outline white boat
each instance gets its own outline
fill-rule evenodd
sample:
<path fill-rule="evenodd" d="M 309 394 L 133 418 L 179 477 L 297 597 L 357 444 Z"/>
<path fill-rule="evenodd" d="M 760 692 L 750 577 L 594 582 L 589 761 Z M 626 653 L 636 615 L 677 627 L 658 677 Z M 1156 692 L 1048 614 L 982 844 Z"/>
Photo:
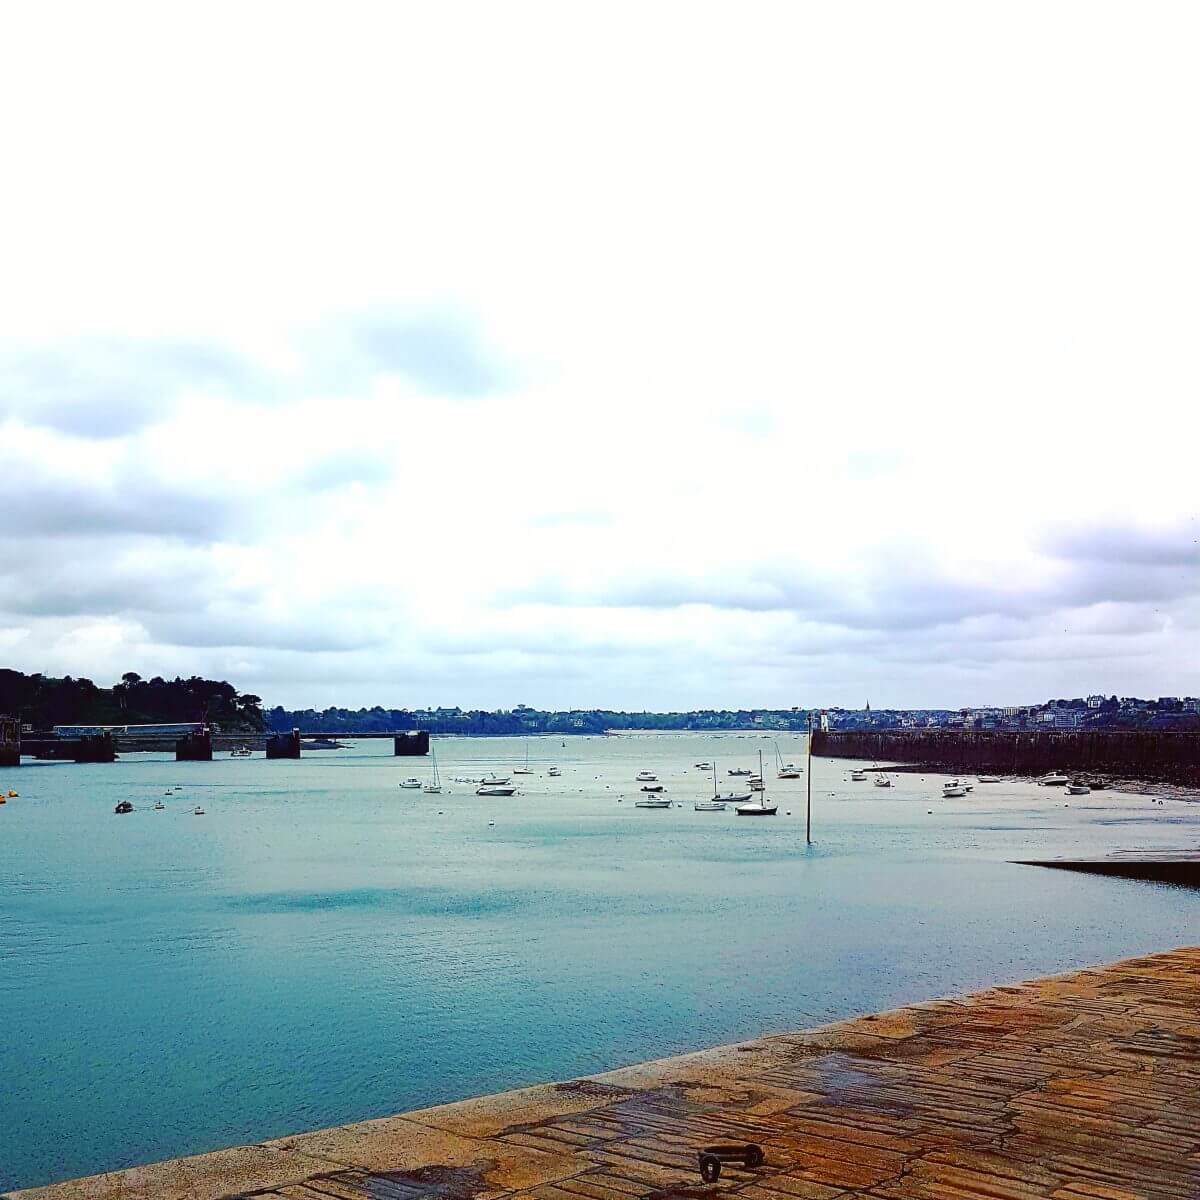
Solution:
<path fill-rule="evenodd" d="M 710 762 L 705 761 L 696 763 L 693 765 L 698 769 L 706 771 L 710 771 L 714 769 L 713 764 Z"/>
<path fill-rule="evenodd" d="M 233 749 L 230 753 L 230 757 L 242 758 L 243 757 L 250 757 L 252 753 L 251 749 L 244 744 Z"/>
<path fill-rule="evenodd" d="M 1067 785 L 1066 790 L 1068 794 L 1075 795 L 1085 795 L 1090 794 L 1090 786 L 1081 780 L 1074 780 Z"/>
<path fill-rule="evenodd" d="M 666 809 L 672 807 L 672 800 L 665 798 L 647 798 L 635 801 L 635 807 L 646 809 Z"/>
<path fill-rule="evenodd" d="M 514 795 L 517 789 L 514 785 L 508 784 L 495 784 L 491 785 L 481 785 L 476 790 L 476 795 L 483 796 L 510 796 Z"/>
<path fill-rule="evenodd" d="M 196 806 L 193 811 L 193 815 L 205 815 L 205 811 L 201 806 Z"/>
<path fill-rule="evenodd" d="M 989 775 L 978 775 L 977 780 L 980 784 L 992 783 L 996 783 L 1000 782 L 1000 777 Z"/>
<path fill-rule="evenodd" d="M 766 804 L 765 787 L 761 786 L 757 790 L 761 793 L 758 799 L 752 800 L 738 805 L 735 809 L 736 814 L 740 816 L 774 816 L 777 812 L 777 806 Z M 762 756 L 760 750 L 760 772 L 758 778 L 760 785 L 762 781 L 762 765 L 761 760 Z M 754 788 L 753 779 L 750 786 Z"/>
<path fill-rule="evenodd" d="M 874 786 L 879 787 L 892 787 L 892 781 L 886 775 L 882 773 L 877 774 L 874 780 Z"/>
<path fill-rule="evenodd" d="M 748 777 L 752 775 L 752 771 L 748 768 L 732 768 L 727 771 L 727 775 L 734 777 Z"/>
<path fill-rule="evenodd" d="M 1070 781 L 1067 776 L 1059 772 L 1052 771 L 1048 773 L 1038 781 L 1040 786 L 1066 786 Z"/>
<path fill-rule="evenodd" d="M 782 779 L 792 779 L 799 778 L 803 769 L 790 762 L 784 764 L 777 742 L 775 744 L 775 750 L 777 762 L 777 778 Z"/>
<path fill-rule="evenodd" d="M 549 768 L 547 773 L 549 777 L 560 777 L 562 773 L 560 769 L 556 766 Z"/>
<path fill-rule="evenodd" d="M 501 776 L 491 773 L 478 780 L 479 784 L 486 786 L 503 786 L 510 784 L 510 776 Z"/>
<path fill-rule="evenodd" d="M 966 787 L 957 779 L 953 779 L 943 784 L 943 798 L 956 798 L 965 797 L 967 793 Z"/>
<path fill-rule="evenodd" d="M 644 793 L 660 793 L 665 791 L 665 785 L 659 783 L 654 784 L 646 784 L 642 786 L 641 791 Z"/>
<path fill-rule="evenodd" d="M 853 781 L 866 781 L 866 772 L 862 769 L 853 769 L 850 774 L 850 779 Z"/>
<path fill-rule="evenodd" d="M 657 780 L 657 774 L 648 770 L 641 770 L 635 777 L 636 781 L 643 782 L 653 782 Z"/>
<path fill-rule="evenodd" d="M 440 794 L 442 790 L 439 771 L 436 758 L 436 752 L 431 746 L 432 770 L 432 779 L 430 783 L 424 785 L 422 791 L 427 794 Z"/>
<path fill-rule="evenodd" d="M 414 777 L 410 777 L 400 782 L 398 786 L 403 789 L 412 790 L 418 790 L 422 788 L 422 783 L 420 779 Z"/>
<path fill-rule="evenodd" d="M 694 810 L 698 812 L 704 812 L 725 811 L 725 802 L 715 799 L 710 801 L 700 801 L 694 803 Z"/>
<path fill-rule="evenodd" d="M 513 774 L 520 775 L 528 775 L 534 773 L 529 765 L 529 742 L 526 738 L 524 766 L 520 767 L 514 769 Z"/>
<path fill-rule="evenodd" d="M 166 806 L 162 802 L 161 800 L 157 800 L 154 806 L 154 810 L 165 810 Z"/>
<path fill-rule="evenodd" d="M 748 782 L 748 786 L 751 792 L 761 792 L 765 791 L 765 783 L 760 777 L 751 777 Z"/>

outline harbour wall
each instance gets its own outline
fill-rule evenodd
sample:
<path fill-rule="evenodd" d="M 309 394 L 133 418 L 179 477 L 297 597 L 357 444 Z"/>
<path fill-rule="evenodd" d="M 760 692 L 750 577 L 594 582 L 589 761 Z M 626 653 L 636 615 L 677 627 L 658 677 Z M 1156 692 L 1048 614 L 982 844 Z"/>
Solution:
<path fill-rule="evenodd" d="M 813 731 L 812 752 L 816 756 L 911 764 L 957 772 L 975 772 L 1035 776 L 1054 770 L 1111 775 L 1151 782 L 1167 782 L 1187 786 L 1200 786 L 1200 733 L 1152 731 L 992 731 L 890 730 L 825 732 Z"/>

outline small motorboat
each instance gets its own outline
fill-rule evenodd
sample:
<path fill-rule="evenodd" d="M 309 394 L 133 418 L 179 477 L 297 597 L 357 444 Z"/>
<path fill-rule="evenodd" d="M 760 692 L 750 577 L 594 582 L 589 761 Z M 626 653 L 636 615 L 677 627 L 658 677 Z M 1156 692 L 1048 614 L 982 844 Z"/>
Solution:
<path fill-rule="evenodd" d="M 694 803 L 694 810 L 698 812 L 704 812 L 725 811 L 725 801 L 715 799 L 714 800 L 697 802 Z"/>
<path fill-rule="evenodd" d="M 1077 779 L 1072 781 L 1067 785 L 1066 790 L 1067 794 L 1076 795 L 1085 795 L 1090 794 L 1091 789 L 1089 785 L 1082 780 Z"/>
<path fill-rule="evenodd" d="M 241 745 L 230 751 L 230 758 L 240 758 L 251 757 L 253 751 L 247 746 Z"/>
<path fill-rule="evenodd" d="M 17 793 L 14 789 L 9 789 L 5 797 L 9 799 L 15 798 L 19 798 Z"/>
<path fill-rule="evenodd" d="M 944 798 L 960 798 L 967 796 L 967 788 L 957 779 L 953 779 L 943 784 L 942 794 Z"/>
<path fill-rule="evenodd" d="M 504 786 L 510 783 L 510 776 L 499 776 L 494 773 L 490 773 L 479 780 L 479 783 L 484 786 Z"/>
<path fill-rule="evenodd" d="M 982 783 L 995 783 L 1000 782 L 1000 777 L 989 775 L 979 775 L 977 778 L 977 782 Z"/>
<path fill-rule="evenodd" d="M 653 784 L 646 784 L 642 786 L 641 791 L 644 793 L 660 793 L 665 791 L 665 785 L 658 783 Z"/>
<path fill-rule="evenodd" d="M 727 773 L 729 776 L 736 777 L 748 777 L 752 775 L 752 771 L 748 768 L 730 768 Z"/>
<path fill-rule="evenodd" d="M 1070 781 L 1067 776 L 1060 772 L 1052 771 L 1043 776 L 1038 782 L 1042 786 L 1066 786 Z"/>
<path fill-rule="evenodd" d="M 166 806 L 162 802 L 161 800 L 158 800 L 153 807 L 156 810 L 165 810 Z"/>
<path fill-rule="evenodd" d="M 547 773 L 549 777 L 557 778 L 561 776 L 562 772 L 557 766 L 554 766 L 549 769 Z"/>
<path fill-rule="evenodd" d="M 117 814 L 126 814 L 134 811 L 134 805 L 128 800 L 123 800 L 116 805 L 114 811 Z"/>
<path fill-rule="evenodd" d="M 653 782 L 657 780 L 657 774 L 648 770 L 641 770 L 635 777 L 636 781 L 643 782 Z"/>
<path fill-rule="evenodd" d="M 483 796 L 499 796 L 510 797 L 516 793 L 516 785 L 507 784 L 483 784 L 476 788 L 476 795 Z"/>
<path fill-rule="evenodd" d="M 667 809 L 672 807 L 672 800 L 665 798 L 647 798 L 635 801 L 635 807 L 646 809 Z"/>
<path fill-rule="evenodd" d="M 694 766 L 698 769 L 708 772 L 713 770 L 713 764 L 709 761 L 695 763 Z"/>
<path fill-rule="evenodd" d="M 889 777 L 882 773 L 876 775 L 874 782 L 874 786 L 883 788 L 884 787 L 892 787 L 892 782 Z"/>
<path fill-rule="evenodd" d="M 200 806 L 196 806 L 193 811 L 193 815 L 205 815 L 205 810 Z"/>
<path fill-rule="evenodd" d="M 748 786 L 751 792 L 761 792 L 765 790 L 765 782 L 760 776 L 753 776 L 749 779 Z"/>
<path fill-rule="evenodd" d="M 422 783 L 420 779 L 414 777 L 410 777 L 400 782 L 398 786 L 403 789 L 414 790 L 418 790 L 422 788 Z"/>
<path fill-rule="evenodd" d="M 851 771 L 850 776 L 850 780 L 858 782 L 866 780 L 866 772 L 862 769 L 856 769 Z"/>

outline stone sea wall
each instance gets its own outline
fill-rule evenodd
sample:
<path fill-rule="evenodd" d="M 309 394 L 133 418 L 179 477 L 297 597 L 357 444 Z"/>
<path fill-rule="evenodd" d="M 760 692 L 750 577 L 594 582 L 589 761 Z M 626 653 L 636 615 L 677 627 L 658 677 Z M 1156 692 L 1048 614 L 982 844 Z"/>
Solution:
<path fill-rule="evenodd" d="M 1166 782 L 1195 787 L 1200 786 L 1200 734 L 1153 731 L 1076 732 L 1072 731 L 995 731 L 891 730 L 879 731 L 814 732 L 812 750 L 818 756 L 911 764 L 957 772 L 983 772 L 1035 776 L 1054 770 L 1112 775 L 1152 782 Z"/>

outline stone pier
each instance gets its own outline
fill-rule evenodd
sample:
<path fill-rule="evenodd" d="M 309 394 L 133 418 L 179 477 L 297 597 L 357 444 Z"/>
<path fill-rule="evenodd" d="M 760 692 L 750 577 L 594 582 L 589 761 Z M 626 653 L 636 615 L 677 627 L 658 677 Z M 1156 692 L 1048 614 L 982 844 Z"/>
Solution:
<path fill-rule="evenodd" d="M 23 1200 L 210 1200 L 249 1196 L 286 1200 L 699 1200 L 737 1196 L 750 1200 L 1194 1200 L 1200 1196 L 1200 947 L 1191 947 L 741 1043 L 575 1079 L 14 1193 Z M 760 1167 L 727 1166 L 716 1184 L 701 1184 L 697 1151 L 713 1143 L 760 1145 L 766 1158 Z"/>

